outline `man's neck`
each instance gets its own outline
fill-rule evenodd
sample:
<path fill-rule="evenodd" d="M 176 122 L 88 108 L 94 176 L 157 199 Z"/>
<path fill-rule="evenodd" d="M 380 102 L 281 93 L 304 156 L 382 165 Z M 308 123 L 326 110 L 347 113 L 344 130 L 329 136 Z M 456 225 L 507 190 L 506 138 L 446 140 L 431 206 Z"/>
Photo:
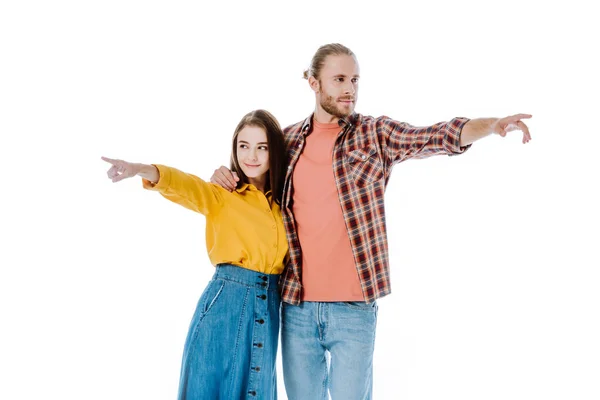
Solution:
<path fill-rule="evenodd" d="M 327 124 L 336 123 L 339 121 L 339 117 L 334 116 L 328 113 L 322 108 L 318 105 L 315 110 L 313 118 L 314 118 L 314 120 L 320 123 Z"/>

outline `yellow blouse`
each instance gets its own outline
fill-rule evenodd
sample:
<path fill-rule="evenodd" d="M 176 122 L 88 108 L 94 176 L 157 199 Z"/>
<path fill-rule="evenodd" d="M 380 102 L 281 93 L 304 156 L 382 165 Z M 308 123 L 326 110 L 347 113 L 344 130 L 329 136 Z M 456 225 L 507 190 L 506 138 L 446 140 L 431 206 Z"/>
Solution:
<path fill-rule="evenodd" d="M 278 274 L 282 272 L 287 257 L 288 245 L 279 206 L 273 201 L 270 207 L 269 202 L 272 193 L 263 194 L 253 185 L 245 184 L 231 193 L 217 185 L 208 183 L 197 177 L 167 166 L 157 165 L 160 175 L 159 181 L 154 185 L 143 178 L 143 185 L 145 189 L 157 191 L 167 199 L 206 216 L 206 241 L 209 257 L 213 265 L 228 263 L 266 274 Z"/>

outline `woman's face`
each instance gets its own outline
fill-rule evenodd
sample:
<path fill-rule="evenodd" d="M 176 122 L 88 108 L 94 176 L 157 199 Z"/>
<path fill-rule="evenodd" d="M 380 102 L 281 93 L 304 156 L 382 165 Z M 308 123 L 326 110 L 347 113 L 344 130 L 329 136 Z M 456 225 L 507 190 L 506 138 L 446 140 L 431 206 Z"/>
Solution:
<path fill-rule="evenodd" d="M 264 129 L 256 126 L 246 126 L 238 133 L 237 140 L 237 161 L 244 174 L 250 179 L 262 179 L 269 169 L 269 153 L 266 133 Z"/>

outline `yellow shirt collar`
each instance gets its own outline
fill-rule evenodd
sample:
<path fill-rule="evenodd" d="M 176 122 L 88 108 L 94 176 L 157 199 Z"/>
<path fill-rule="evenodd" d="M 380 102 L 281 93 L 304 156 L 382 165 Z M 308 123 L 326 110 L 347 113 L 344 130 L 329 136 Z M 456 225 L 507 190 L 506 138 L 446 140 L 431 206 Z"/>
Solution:
<path fill-rule="evenodd" d="M 258 190 L 254 185 L 246 183 L 245 183 L 235 190 L 239 193 L 241 193 L 247 190 L 251 190 L 258 191 Z M 265 193 L 265 196 L 271 196 L 271 192 L 270 190 Z"/>
<path fill-rule="evenodd" d="M 235 190 L 239 193 L 241 193 L 248 189 L 249 189 L 250 184 L 246 183 L 245 183 Z"/>

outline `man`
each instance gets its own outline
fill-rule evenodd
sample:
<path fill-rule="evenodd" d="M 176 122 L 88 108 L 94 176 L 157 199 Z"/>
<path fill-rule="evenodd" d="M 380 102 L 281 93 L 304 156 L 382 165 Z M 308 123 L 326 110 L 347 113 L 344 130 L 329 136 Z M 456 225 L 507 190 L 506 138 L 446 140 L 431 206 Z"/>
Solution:
<path fill-rule="evenodd" d="M 423 158 L 440 154 L 461 154 L 475 141 L 493 133 L 505 136 L 509 131 L 522 130 L 524 144 L 531 139 L 527 126 L 521 120 L 532 116 L 520 114 L 500 119 L 474 119 L 458 118 L 428 127 L 416 127 L 384 117 L 375 118 L 355 113 L 359 78 L 358 62 L 351 50 L 341 44 L 329 44 L 319 48 L 304 76 L 315 94 L 315 112 L 305 120 L 285 129 L 289 160 L 282 207 L 290 250 L 290 261 L 282 276 L 282 350 L 285 387 L 289 400 L 327 399 L 328 390 L 333 400 L 372 399 L 372 363 L 377 315 L 376 300 L 390 293 L 390 285 L 384 203 L 384 193 L 393 165 L 411 158 Z M 233 190 L 236 178 L 224 166 L 213 174 L 212 182 Z"/>

